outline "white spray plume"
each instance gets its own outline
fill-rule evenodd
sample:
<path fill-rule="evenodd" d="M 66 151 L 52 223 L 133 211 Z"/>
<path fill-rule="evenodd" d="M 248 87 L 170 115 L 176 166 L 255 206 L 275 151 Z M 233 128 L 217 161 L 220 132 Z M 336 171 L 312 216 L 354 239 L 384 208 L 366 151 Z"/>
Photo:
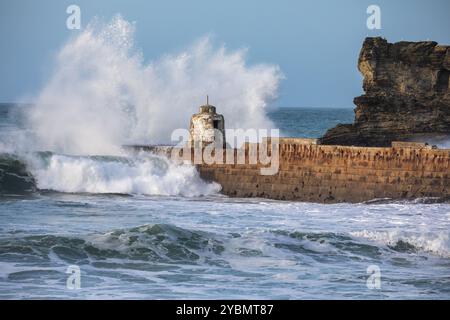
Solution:
<path fill-rule="evenodd" d="M 122 144 L 133 143 L 170 143 L 170 133 L 177 128 L 188 128 L 190 116 L 198 111 L 198 106 L 203 103 L 204 96 L 208 94 L 220 113 L 224 114 L 228 128 L 271 128 L 273 123 L 265 116 L 269 101 L 276 98 L 279 83 L 283 76 L 277 66 L 262 64 L 247 66 L 245 59 L 245 50 L 229 51 L 223 46 L 215 48 L 208 37 L 202 38 L 184 51 L 175 55 L 168 55 L 147 64 L 143 62 L 142 54 L 133 47 L 134 25 L 126 21 L 121 16 L 117 16 L 108 24 L 92 23 L 76 37 L 68 41 L 58 54 L 54 73 L 37 98 L 36 103 L 28 115 L 29 124 L 36 138 L 35 148 L 74 154 L 117 154 Z"/>

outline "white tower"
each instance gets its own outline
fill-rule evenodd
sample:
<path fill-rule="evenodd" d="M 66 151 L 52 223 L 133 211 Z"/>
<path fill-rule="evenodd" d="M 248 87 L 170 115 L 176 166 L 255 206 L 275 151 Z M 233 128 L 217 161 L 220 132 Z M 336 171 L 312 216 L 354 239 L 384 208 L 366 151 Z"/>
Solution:
<path fill-rule="evenodd" d="M 216 111 L 216 107 L 209 104 L 209 97 L 207 96 L 206 104 L 201 106 L 200 107 L 200 111 L 198 114 L 194 114 L 191 118 L 190 125 L 190 134 L 189 141 L 191 146 L 200 146 L 200 142 L 203 147 L 207 145 L 212 143 L 216 143 L 224 147 L 226 146 L 225 135 L 225 130 L 224 119 L 223 115 L 217 114 Z"/>

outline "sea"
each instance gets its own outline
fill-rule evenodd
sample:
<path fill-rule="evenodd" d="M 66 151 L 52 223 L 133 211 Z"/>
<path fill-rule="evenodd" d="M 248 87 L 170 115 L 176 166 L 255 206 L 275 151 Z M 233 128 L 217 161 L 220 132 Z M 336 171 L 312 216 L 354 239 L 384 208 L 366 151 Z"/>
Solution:
<path fill-rule="evenodd" d="M 251 198 L 230 198 L 221 194 L 219 185 L 202 181 L 194 167 L 187 165 L 174 165 L 165 159 L 148 154 L 112 156 L 98 155 L 71 155 L 42 150 L 25 153 L 0 148 L 0 299 L 450 299 L 450 204 L 429 199 L 417 199 L 412 201 L 380 199 L 363 203 L 322 204 Z M 267 115 L 284 136 L 317 138 L 338 123 L 351 123 L 354 117 L 353 108 L 282 108 L 269 111 Z M 13 116 L 17 109 L 27 107 L 11 104 L 0 104 L 0 145 L 11 144 L 15 132 L 24 129 L 20 118 Z"/>

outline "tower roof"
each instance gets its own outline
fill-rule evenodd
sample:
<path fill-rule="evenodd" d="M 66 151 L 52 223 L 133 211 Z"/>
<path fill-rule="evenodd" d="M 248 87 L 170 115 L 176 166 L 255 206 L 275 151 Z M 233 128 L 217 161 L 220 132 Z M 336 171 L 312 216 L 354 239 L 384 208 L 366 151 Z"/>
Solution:
<path fill-rule="evenodd" d="M 209 104 L 209 97 L 207 94 L 206 99 L 206 104 L 201 106 L 200 107 L 200 113 L 216 113 L 216 107 L 214 106 Z"/>

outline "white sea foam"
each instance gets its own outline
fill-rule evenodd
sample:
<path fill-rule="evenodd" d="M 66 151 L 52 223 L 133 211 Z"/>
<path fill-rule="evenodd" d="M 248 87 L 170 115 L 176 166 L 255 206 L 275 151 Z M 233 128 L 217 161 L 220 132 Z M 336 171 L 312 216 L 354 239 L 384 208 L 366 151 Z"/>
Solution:
<path fill-rule="evenodd" d="M 72 156 L 52 154 L 43 158 L 35 157 L 29 160 L 31 170 L 37 181 L 38 188 L 65 192 L 78 193 L 82 192 L 91 193 L 115 193 L 132 194 L 196 196 L 216 193 L 221 189 L 217 183 L 207 183 L 201 180 L 194 166 L 188 165 L 176 165 L 164 158 L 152 156 L 118 157 L 98 157 Z"/>
<path fill-rule="evenodd" d="M 272 123 L 266 116 L 266 110 L 271 99 L 276 98 L 279 82 L 282 76 L 278 66 L 262 64 L 249 66 L 246 62 L 246 49 L 231 51 L 222 46 L 215 46 L 209 37 L 202 38 L 183 51 L 176 54 L 169 54 L 149 62 L 144 62 L 143 56 L 134 46 L 134 25 L 117 15 L 108 25 L 97 21 L 91 23 L 77 36 L 69 40 L 58 53 L 54 72 L 35 100 L 35 105 L 27 114 L 29 127 L 34 132 L 33 149 L 46 150 L 68 154 L 118 154 L 123 143 L 168 143 L 173 129 L 188 127 L 190 115 L 196 113 L 206 94 L 210 95 L 212 101 L 225 116 L 228 128 L 272 128 Z"/>
<path fill-rule="evenodd" d="M 358 238 L 363 238 L 371 240 L 384 245 L 394 246 L 400 242 L 400 241 L 408 244 L 419 250 L 435 254 L 440 256 L 450 258 L 450 233 L 446 231 L 424 233 L 408 232 L 394 230 L 392 231 L 377 231 L 364 230 L 360 231 L 349 232 L 351 235 Z"/>

